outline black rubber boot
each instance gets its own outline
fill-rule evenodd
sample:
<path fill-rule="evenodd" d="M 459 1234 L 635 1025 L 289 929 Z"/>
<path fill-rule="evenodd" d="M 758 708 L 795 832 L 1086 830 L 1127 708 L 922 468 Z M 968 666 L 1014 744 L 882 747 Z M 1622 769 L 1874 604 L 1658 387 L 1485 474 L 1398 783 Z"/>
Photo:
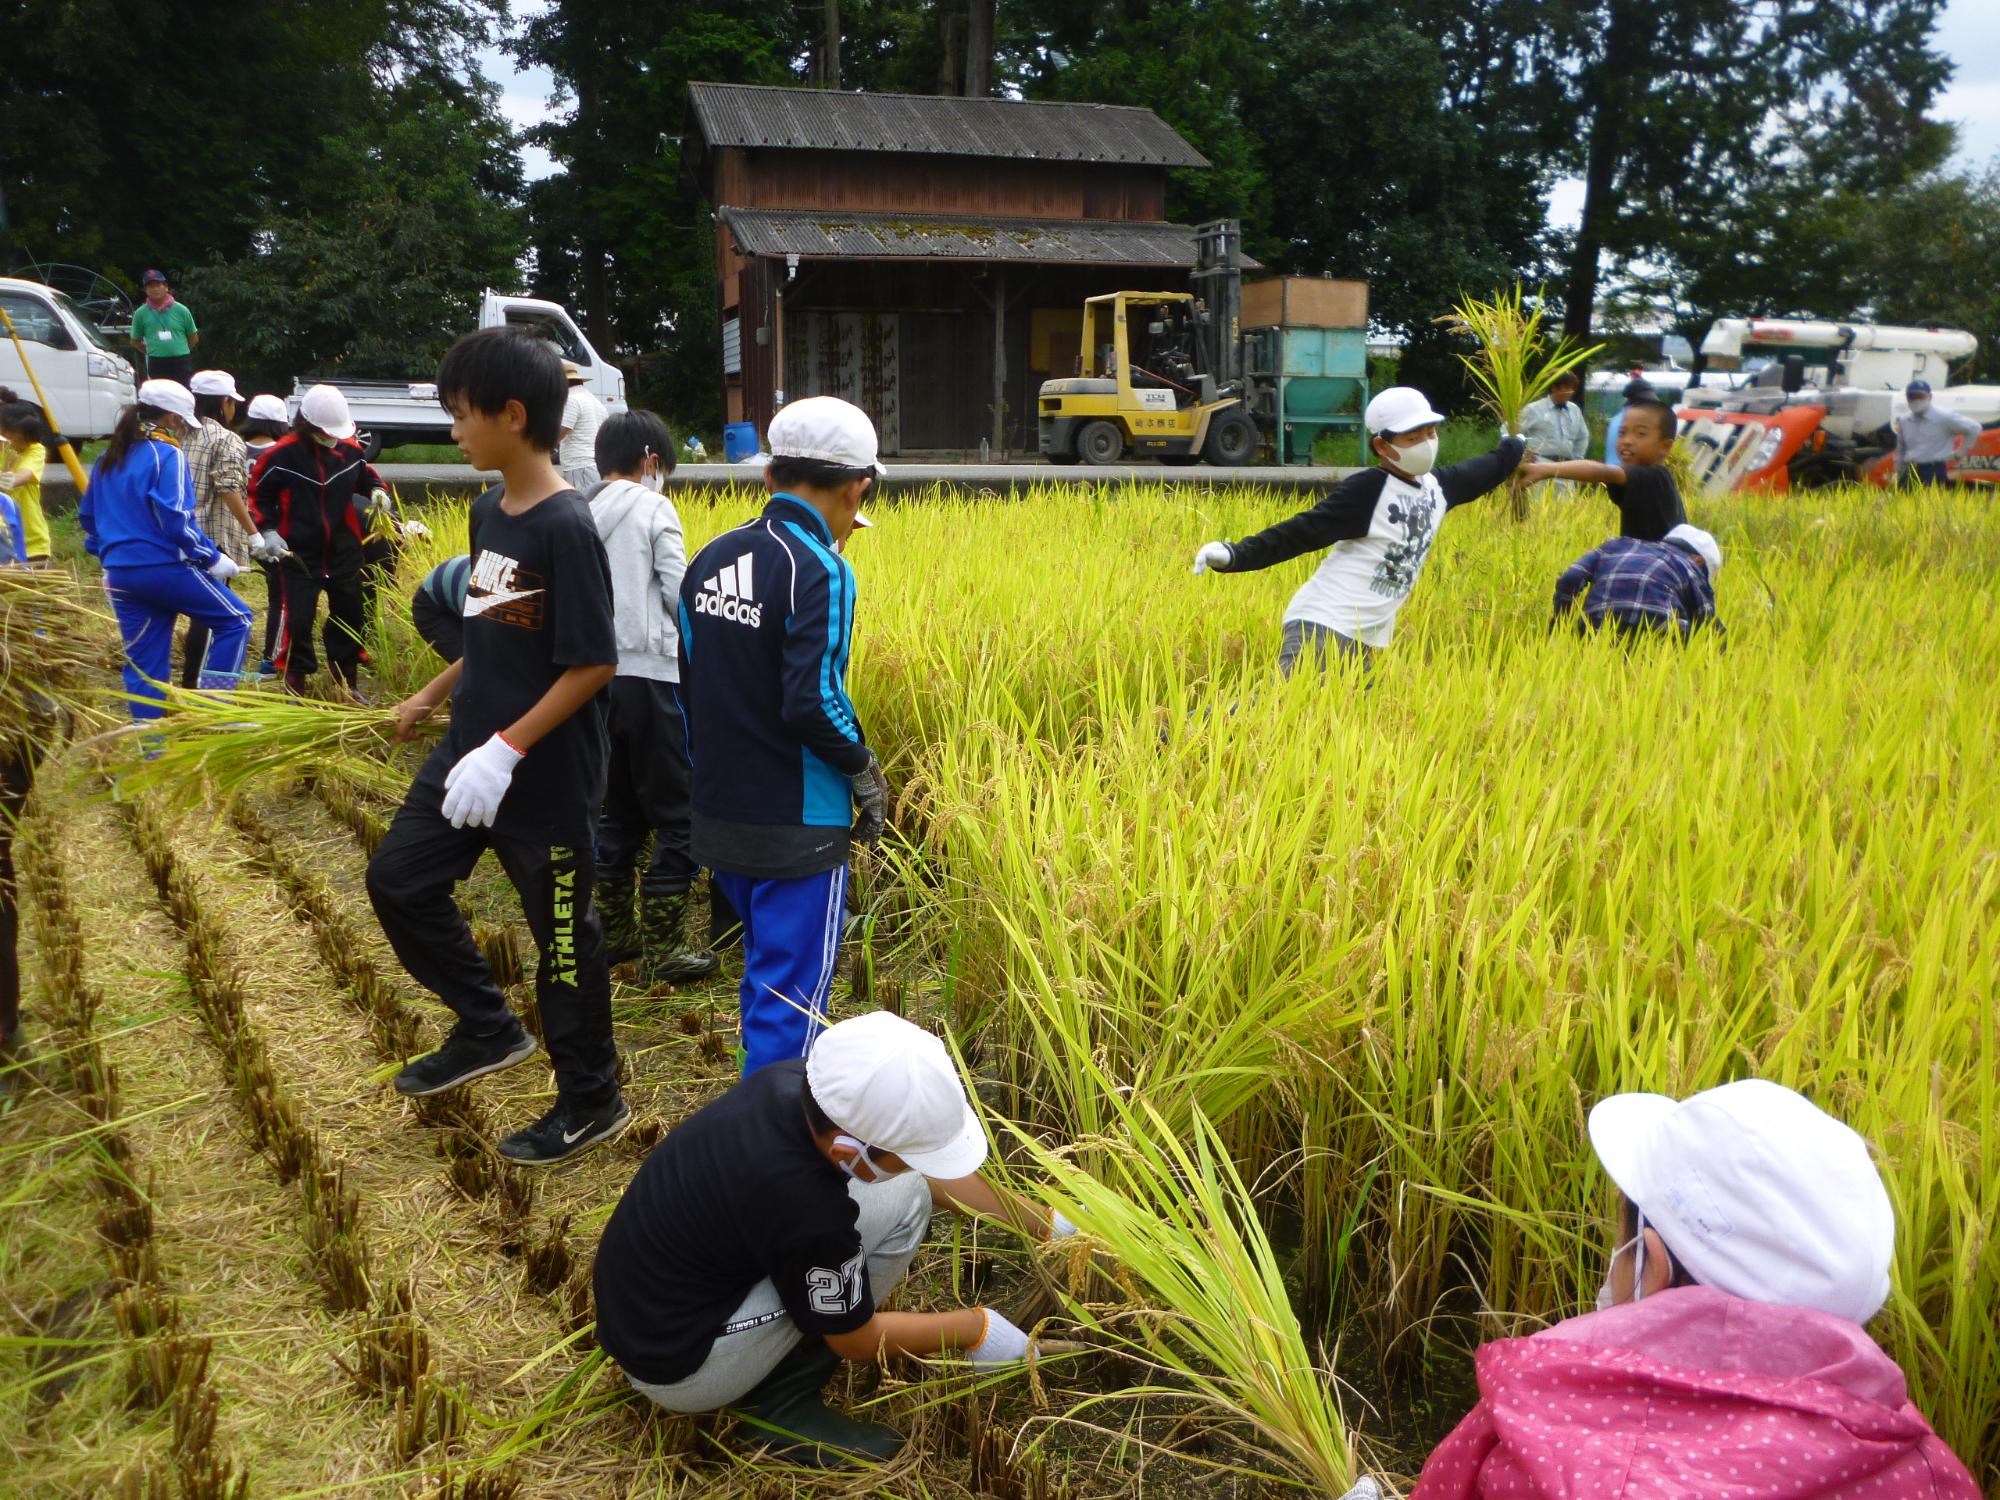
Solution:
<path fill-rule="evenodd" d="M 670 893 L 646 892 L 641 893 L 639 927 L 644 950 L 639 978 L 644 985 L 692 983 L 711 978 L 720 970 L 720 958 L 712 952 L 690 946 L 687 935 L 688 892 L 684 890 Z"/>
<path fill-rule="evenodd" d="M 822 1339 L 808 1336 L 758 1385 L 736 1404 L 733 1411 L 746 1423 L 751 1439 L 787 1462 L 818 1468 L 846 1467 L 890 1460 L 899 1450 L 904 1439 L 887 1426 L 858 1421 L 824 1405 L 824 1387 L 842 1361 Z"/>
<path fill-rule="evenodd" d="M 616 872 L 599 869 L 593 895 L 604 930 L 607 963 L 614 966 L 641 957 L 642 940 L 635 909 L 635 873 L 630 870 Z"/>

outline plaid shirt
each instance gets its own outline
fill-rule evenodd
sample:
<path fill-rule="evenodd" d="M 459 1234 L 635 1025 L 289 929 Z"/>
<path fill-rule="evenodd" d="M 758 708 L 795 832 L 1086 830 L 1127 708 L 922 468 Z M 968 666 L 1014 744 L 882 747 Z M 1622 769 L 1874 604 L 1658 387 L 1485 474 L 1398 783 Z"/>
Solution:
<path fill-rule="evenodd" d="M 204 418 L 200 432 L 187 440 L 185 451 L 195 496 L 197 520 L 218 549 L 240 565 L 248 565 L 252 537 L 218 496 L 229 491 L 245 496 L 248 485 L 248 449 L 242 438 L 211 418 Z"/>
<path fill-rule="evenodd" d="M 1607 618 L 1619 626 L 1678 630 L 1683 637 L 1711 621 L 1721 630 L 1706 564 L 1675 543 L 1621 537 L 1613 537 L 1572 564 L 1556 582 L 1553 613 L 1558 623 L 1573 612 L 1579 595 L 1588 589 L 1582 612 L 1589 626 L 1601 626 Z"/>

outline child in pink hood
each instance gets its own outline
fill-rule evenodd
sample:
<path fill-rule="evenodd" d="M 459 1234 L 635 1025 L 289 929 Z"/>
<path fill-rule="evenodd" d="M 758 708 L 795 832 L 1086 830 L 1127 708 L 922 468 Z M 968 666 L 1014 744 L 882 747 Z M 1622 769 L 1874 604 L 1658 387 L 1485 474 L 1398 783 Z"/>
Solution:
<path fill-rule="evenodd" d="M 1593 1148 L 1622 1195 L 1620 1231 L 1597 1310 L 1530 1337 L 1490 1343 L 1476 1356 L 1480 1401 L 1428 1460 L 1411 1500 L 1671 1500 L 1699 1496 L 1706 1500 L 1978 1500 L 1974 1480 L 1908 1398 L 1903 1374 L 1861 1328 L 1888 1299 L 1894 1212 L 1863 1139 L 1792 1090 L 1762 1080 L 1741 1080 L 1680 1101 L 1634 1093 L 1602 1100 L 1588 1121 Z"/>

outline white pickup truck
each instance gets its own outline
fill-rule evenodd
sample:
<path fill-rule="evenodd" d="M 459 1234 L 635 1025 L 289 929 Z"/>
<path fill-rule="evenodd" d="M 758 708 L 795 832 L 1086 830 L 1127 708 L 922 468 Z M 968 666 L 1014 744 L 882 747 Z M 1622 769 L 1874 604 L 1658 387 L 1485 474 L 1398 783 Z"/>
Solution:
<path fill-rule="evenodd" d="M 324 382 L 342 390 L 371 458 L 383 449 L 411 443 L 449 444 L 451 419 L 440 404 L 433 380 L 333 379 Z M 482 296 L 478 328 L 509 326 L 530 330 L 548 339 L 562 357 L 578 365 L 585 384 L 612 413 L 627 409 L 623 372 L 593 348 L 565 307 L 551 301 L 487 292 Z M 299 376 L 287 406 L 295 416 L 305 390 L 320 380 Z"/>
<path fill-rule="evenodd" d="M 102 331 L 61 291 L 38 282 L 0 277 L 0 308 L 4 308 L 48 401 L 52 425 L 76 444 L 110 435 L 120 411 L 135 399 L 135 372 L 121 337 Z M 24 400 L 35 401 L 34 389 L 15 344 L 0 331 L 0 387 L 10 387 Z"/>

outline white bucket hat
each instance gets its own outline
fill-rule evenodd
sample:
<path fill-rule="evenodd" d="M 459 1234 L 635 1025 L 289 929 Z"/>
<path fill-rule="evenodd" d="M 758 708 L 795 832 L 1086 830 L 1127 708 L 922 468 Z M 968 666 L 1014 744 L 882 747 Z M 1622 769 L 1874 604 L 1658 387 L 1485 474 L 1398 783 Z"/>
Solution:
<path fill-rule="evenodd" d="M 844 1020 L 820 1034 L 807 1059 L 807 1081 L 815 1101 L 833 1123 L 875 1149 L 896 1153 L 914 1170 L 934 1179 L 953 1180 L 978 1170 L 987 1155 L 987 1139 L 967 1099 L 961 1076 L 941 1040 L 930 1032 L 888 1012 L 878 1011 Z"/>
<path fill-rule="evenodd" d="M 1593 1107 L 1587 1124 L 1592 1145 L 1607 1173 L 1659 1234 L 1679 1264 L 1701 1284 L 1748 1300 L 1813 1308 L 1860 1324 L 1875 1316 L 1888 1298 L 1895 1229 L 1892 1206 L 1864 1139 L 1789 1087 L 1750 1078 L 1708 1090 L 1681 1101 L 1646 1092 L 1611 1096 Z"/>
<path fill-rule="evenodd" d="M 1684 523 L 1671 528 L 1663 537 L 1664 541 L 1677 544 L 1701 557 L 1706 565 L 1708 573 L 1712 577 L 1719 571 L 1723 561 L 1722 553 L 1716 540 L 1710 533 Z"/>
<path fill-rule="evenodd" d="M 308 423 L 337 440 L 344 440 L 353 437 L 357 429 L 344 396 L 336 387 L 326 384 L 317 384 L 308 389 L 301 400 L 299 414 Z"/>
<path fill-rule="evenodd" d="M 186 387 L 175 381 L 162 378 L 152 378 L 143 382 L 138 389 L 136 399 L 139 404 L 156 408 L 176 417 L 189 430 L 198 430 L 201 425 L 195 413 L 193 397 Z"/>
<path fill-rule="evenodd" d="M 246 399 L 237 388 L 232 375 L 226 371 L 210 369 L 196 372 L 192 377 L 191 388 L 193 395 L 211 395 L 227 397 L 241 403 Z"/>
<path fill-rule="evenodd" d="M 1370 435 L 1405 433 L 1430 425 L 1444 423 L 1448 418 L 1434 410 L 1424 393 L 1412 387 L 1399 386 L 1386 389 L 1370 400 L 1365 412 L 1365 424 Z"/>

